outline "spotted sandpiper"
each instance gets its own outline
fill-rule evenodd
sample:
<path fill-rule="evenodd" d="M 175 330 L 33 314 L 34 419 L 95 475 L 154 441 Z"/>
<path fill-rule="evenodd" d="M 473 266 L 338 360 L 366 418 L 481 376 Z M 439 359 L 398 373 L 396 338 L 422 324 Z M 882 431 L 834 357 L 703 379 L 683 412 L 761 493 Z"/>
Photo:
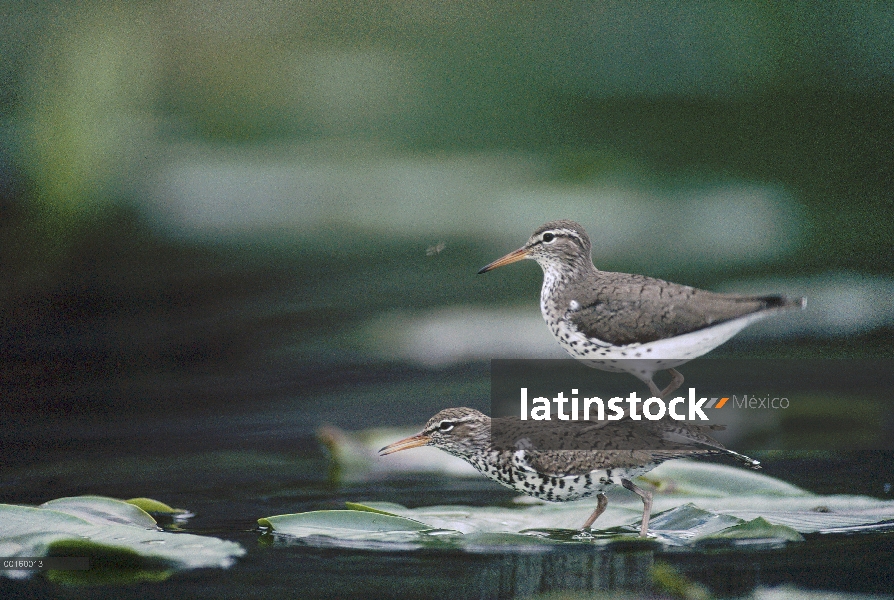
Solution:
<path fill-rule="evenodd" d="M 704 432 L 708 429 L 718 429 L 669 420 L 649 421 L 635 421 L 628 419 L 598 423 L 596 432 L 590 432 L 590 439 L 596 438 L 599 450 L 536 450 L 525 443 L 528 433 L 523 429 L 540 426 L 517 420 L 508 427 L 517 427 L 518 449 L 497 450 L 491 443 L 492 419 L 474 409 L 462 407 L 442 410 L 430 419 L 421 432 L 380 449 L 381 456 L 420 446 L 433 446 L 465 460 L 486 476 L 516 491 L 544 500 L 556 502 L 572 501 L 597 495 L 597 507 L 581 528 L 587 530 L 608 505 L 604 491 L 610 486 L 619 484 L 640 496 L 643 502 L 643 513 L 639 535 L 646 537 L 652 504 L 652 493 L 633 484 L 632 480 L 667 460 L 717 454 L 727 454 L 744 462 L 752 468 L 760 468 L 758 461 L 728 450 Z M 636 450 L 611 450 L 619 439 L 636 440 Z"/>
<path fill-rule="evenodd" d="M 581 225 L 568 219 L 548 222 L 537 229 L 524 246 L 496 260 L 479 270 L 479 274 L 524 259 L 536 259 L 544 273 L 540 304 L 542 314 L 550 330 L 563 348 L 573 357 L 601 370 L 631 373 L 646 383 L 654 397 L 665 397 L 683 384 L 683 376 L 674 368 L 708 352 L 726 341 L 749 324 L 781 311 L 806 306 L 805 298 L 793 299 L 778 295 L 759 296 L 715 293 L 640 275 L 600 271 L 592 264 L 590 239 Z M 667 369 L 673 380 L 660 391 L 653 380 L 655 373 Z"/>

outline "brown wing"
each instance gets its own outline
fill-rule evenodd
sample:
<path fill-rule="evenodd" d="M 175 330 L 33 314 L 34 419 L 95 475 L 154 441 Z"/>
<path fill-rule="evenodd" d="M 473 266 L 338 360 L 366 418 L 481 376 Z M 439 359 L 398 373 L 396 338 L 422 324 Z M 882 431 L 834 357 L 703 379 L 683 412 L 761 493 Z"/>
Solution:
<path fill-rule="evenodd" d="M 639 275 L 600 272 L 591 291 L 587 295 L 595 299 L 569 314 L 570 321 L 584 334 L 615 345 L 624 345 L 632 343 L 645 343 L 684 334 L 754 313 L 791 306 L 800 306 L 801 300 L 790 300 L 781 296 L 750 296 L 715 293 Z"/>
<path fill-rule="evenodd" d="M 712 428 L 666 419 L 655 421 L 637 421 L 626 418 L 621 420 L 599 423 L 597 427 L 560 428 L 556 430 L 574 429 L 573 439 L 565 439 L 565 447 L 588 448 L 592 449 L 558 450 L 539 450 L 532 448 L 526 450 L 525 457 L 532 468 L 542 473 L 552 475 L 582 475 L 596 470 L 632 468 L 650 464 L 655 465 L 672 459 L 729 452 L 706 432 Z M 555 444 L 555 439 L 548 439 L 552 448 L 563 447 Z M 612 449 L 620 446 L 625 449 Z"/>
<path fill-rule="evenodd" d="M 656 465 L 667 460 L 717 453 L 719 451 L 701 450 L 689 450 L 653 452 L 634 450 L 602 451 L 590 451 L 557 450 L 553 451 L 526 451 L 526 458 L 531 467 L 542 474 L 557 476 L 584 475 L 596 470 L 634 468 L 646 465 Z"/>

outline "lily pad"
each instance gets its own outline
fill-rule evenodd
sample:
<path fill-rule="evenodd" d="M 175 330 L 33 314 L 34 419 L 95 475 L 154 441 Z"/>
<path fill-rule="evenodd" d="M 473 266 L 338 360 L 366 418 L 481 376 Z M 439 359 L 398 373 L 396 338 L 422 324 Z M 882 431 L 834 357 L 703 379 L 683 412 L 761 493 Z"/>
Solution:
<path fill-rule="evenodd" d="M 700 541 L 715 540 L 761 540 L 791 542 L 804 541 L 804 537 L 794 529 L 781 525 L 774 525 L 759 517 L 753 520 L 743 523 L 702 538 Z"/>
<path fill-rule="evenodd" d="M 325 510 L 291 514 L 267 517 L 258 520 L 259 525 L 277 533 L 301 538 L 320 535 L 344 539 L 378 539 L 400 541 L 415 539 L 421 534 L 433 530 L 427 525 L 418 521 L 397 516 L 365 510 Z"/>
<path fill-rule="evenodd" d="M 145 528 L 157 528 L 157 523 L 154 518 L 141 508 L 135 505 L 116 499 L 98 496 L 80 496 L 56 499 L 46 502 L 38 507 L 79 517 L 93 524 L 128 525 Z"/>
<path fill-rule="evenodd" d="M 649 530 L 650 540 L 637 539 L 642 505 L 637 498 L 621 501 L 612 500 L 591 531 L 582 532 L 569 526 L 582 522 L 594 508 L 594 502 L 587 501 L 506 507 L 436 506 L 410 509 L 396 504 L 372 502 L 349 506 L 373 515 L 399 517 L 420 523 L 440 533 L 437 540 L 441 546 L 463 547 L 467 544 L 456 535 L 493 534 L 492 542 L 497 543 L 501 535 L 539 537 L 550 542 L 598 545 L 650 542 L 671 546 L 698 546 L 713 535 L 728 532 L 725 545 L 731 545 L 734 538 L 760 540 L 775 545 L 802 540 L 798 532 L 852 531 L 868 527 L 879 530 L 892 527 L 891 521 L 886 519 L 894 510 L 893 502 L 853 496 L 822 496 L 824 512 L 813 511 L 819 497 L 811 495 L 803 497 L 760 497 L 765 517 L 760 520 L 771 527 L 735 529 L 754 520 L 754 498 L 695 498 L 681 506 L 677 499 L 657 496 Z M 832 523 L 848 524 L 844 529 L 826 529 Z M 344 533 L 334 529 L 326 534 L 338 539 Z M 383 535 L 375 538 L 383 542 L 400 539 Z M 430 533 L 416 540 L 430 542 L 434 535 Z M 508 549 L 517 538 L 505 538 Z"/>
<path fill-rule="evenodd" d="M 742 496 L 807 497 L 813 494 L 787 482 L 766 475 L 758 471 L 716 463 L 708 463 L 689 460 L 673 460 L 665 463 L 637 479 L 650 485 L 659 493 L 677 496 L 717 497 Z"/>
<path fill-rule="evenodd" d="M 686 545 L 697 539 L 745 523 L 742 519 L 731 515 L 719 514 L 699 508 L 690 502 L 667 511 L 653 515 L 649 525 L 650 532 L 663 542 L 667 544 L 678 545 Z"/>
<path fill-rule="evenodd" d="M 435 506 L 412 508 L 385 502 L 347 503 L 348 511 L 327 511 L 272 517 L 258 521 L 276 534 L 284 534 L 305 543 L 357 547 L 391 550 L 402 548 L 458 548 L 473 551 L 491 551 L 495 548 L 532 547 L 538 543 L 603 545 L 646 544 L 685 547 L 781 544 L 802 540 L 799 534 L 894 529 L 894 502 L 859 496 L 819 496 L 764 474 L 729 466 L 680 460 L 660 466 L 646 482 L 655 485 L 649 540 L 637 538 L 643 505 L 638 497 L 619 486 L 608 490 L 609 505 L 590 531 L 582 532 L 576 528 L 590 516 L 597 502 L 593 499 L 562 503 L 528 502 L 511 507 Z"/>
<path fill-rule="evenodd" d="M 192 513 L 184 509 L 174 508 L 162 502 L 149 498 L 140 497 L 126 500 L 126 503 L 136 506 L 155 518 L 161 516 L 171 518 L 169 519 L 182 518 Z"/>
<path fill-rule="evenodd" d="M 398 517 L 399 515 L 381 509 L 368 506 L 364 504 L 351 502 L 346 502 L 345 505 L 348 510 L 362 511 L 385 515 Z"/>
<path fill-rule="evenodd" d="M 275 516 L 259 519 L 258 524 L 269 529 L 275 536 L 284 536 L 313 545 L 377 549 L 413 549 L 422 547 L 443 545 L 443 536 L 450 536 L 459 532 L 436 530 L 421 522 L 397 516 L 364 510 L 325 510 Z"/>
<path fill-rule="evenodd" d="M 166 532 L 159 529 L 152 518 L 140 508 L 119 500 L 93 496 L 56 499 L 38 507 L 0 504 L 0 547 L 6 557 L 74 556 L 90 558 L 90 569 L 86 571 L 49 572 L 47 577 L 72 583 L 157 580 L 176 570 L 209 567 L 228 567 L 245 551 L 239 544 L 207 536 Z M 4 575 L 15 578 L 26 577 L 34 573 L 25 571 L 1 571 Z"/>
<path fill-rule="evenodd" d="M 477 532 L 465 535 L 455 530 L 434 528 L 422 522 L 390 514 L 354 502 L 348 505 L 364 507 L 359 510 L 331 510 L 292 514 L 258 519 L 259 526 L 270 528 L 272 533 L 299 539 L 315 544 L 355 547 L 360 543 L 366 547 L 389 549 L 424 547 L 449 549 L 458 548 L 471 552 L 493 552 L 496 548 L 500 551 L 539 551 L 555 545 L 553 541 L 536 536 L 504 532 Z"/>
<path fill-rule="evenodd" d="M 387 511 L 393 514 L 423 522 L 434 528 L 454 530 L 467 534 L 478 533 L 523 533 L 539 531 L 564 531 L 559 536 L 570 537 L 579 534 L 578 526 L 585 521 L 595 507 L 595 501 L 585 500 L 580 502 L 537 504 L 514 508 L 503 507 L 436 506 L 409 509 L 402 506 L 388 503 L 366 503 L 369 507 Z M 626 525 L 635 521 L 641 513 L 641 504 L 638 499 L 623 506 L 619 503 L 611 503 L 597 523 L 601 529 Z"/>

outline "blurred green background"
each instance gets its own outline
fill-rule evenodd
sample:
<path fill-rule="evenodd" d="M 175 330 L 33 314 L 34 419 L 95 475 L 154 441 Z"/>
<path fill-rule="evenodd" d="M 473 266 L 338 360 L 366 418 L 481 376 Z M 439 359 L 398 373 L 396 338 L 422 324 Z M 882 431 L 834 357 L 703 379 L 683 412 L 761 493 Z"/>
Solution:
<path fill-rule="evenodd" d="M 809 311 L 759 326 L 722 352 L 795 356 L 891 356 L 894 325 L 892 242 L 894 238 L 894 10 L 887 3 L 656 2 L 446 3 L 374 2 L 4 2 L 0 24 L 0 226 L 2 377 L 8 410 L 179 405 L 178 394 L 162 388 L 177 377 L 194 382 L 196 372 L 229 377 L 249 364 L 274 378 L 275 393 L 294 393 L 297 382 L 282 373 L 310 363 L 323 371 L 372 362 L 444 366 L 505 356 L 559 356 L 536 311 L 540 271 L 530 263 L 476 278 L 477 267 L 518 246 L 545 220 L 571 217 L 589 228 L 599 268 L 640 272 L 712 289 L 793 293 L 810 297 Z M 255 382 L 244 387 L 247 400 L 268 388 Z"/>

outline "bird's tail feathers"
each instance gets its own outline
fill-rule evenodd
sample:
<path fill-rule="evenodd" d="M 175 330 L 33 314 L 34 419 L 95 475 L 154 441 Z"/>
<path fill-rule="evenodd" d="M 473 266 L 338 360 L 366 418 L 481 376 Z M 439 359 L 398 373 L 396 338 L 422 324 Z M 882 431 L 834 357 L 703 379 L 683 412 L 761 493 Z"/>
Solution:
<path fill-rule="evenodd" d="M 795 308 L 802 309 L 806 308 L 807 299 L 804 297 L 789 297 L 782 295 L 769 295 L 758 297 L 764 304 L 766 309 L 793 309 Z"/>
<path fill-rule="evenodd" d="M 702 434 L 702 439 L 698 439 L 685 434 L 681 432 L 667 432 L 662 436 L 665 440 L 677 443 L 681 443 L 711 451 L 712 453 L 729 455 L 739 460 L 748 466 L 753 469 L 761 469 L 760 462 L 747 456 L 728 449 L 719 442 L 706 435 Z M 712 430 L 716 426 L 711 426 Z M 722 425 L 717 428 L 723 428 Z"/>
<path fill-rule="evenodd" d="M 760 461 L 751 458 L 747 456 L 728 449 L 722 446 L 717 446 L 702 442 L 697 442 L 695 445 L 711 450 L 718 454 L 723 454 L 731 456 L 739 460 L 752 469 L 758 470 L 762 468 Z"/>

